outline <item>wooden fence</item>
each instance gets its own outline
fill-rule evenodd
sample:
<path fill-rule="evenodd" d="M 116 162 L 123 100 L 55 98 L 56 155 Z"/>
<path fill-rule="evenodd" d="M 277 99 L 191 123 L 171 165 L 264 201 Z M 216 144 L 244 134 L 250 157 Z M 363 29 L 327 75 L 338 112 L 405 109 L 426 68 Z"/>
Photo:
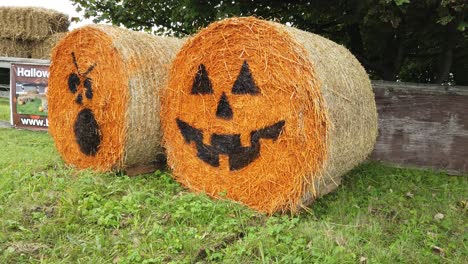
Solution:
<path fill-rule="evenodd" d="M 375 160 L 379 160 L 405 166 L 411 166 L 424 167 L 445 170 L 453 174 L 468 174 L 468 87 L 446 86 L 422 84 L 375 81 L 372 84 L 374 89 L 379 116 L 379 134 L 376 145 L 371 157 Z"/>

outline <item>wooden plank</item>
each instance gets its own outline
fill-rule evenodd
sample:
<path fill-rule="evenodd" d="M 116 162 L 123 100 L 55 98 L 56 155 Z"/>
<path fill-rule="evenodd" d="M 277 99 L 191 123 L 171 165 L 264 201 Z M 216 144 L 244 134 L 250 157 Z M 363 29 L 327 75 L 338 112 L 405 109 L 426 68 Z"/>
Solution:
<path fill-rule="evenodd" d="M 125 173 L 126 175 L 131 177 L 136 176 L 142 174 L 152 173 L 158 169 L 155 165 L 142 165 L 138 166 L 132 167 L 125 169 Z"/>
<path fill-rule="evenodd" d="M 400 82 L 378 81 L 372 81 L 372 85 L 375 92 L 385 91 L 390 92 L 401 94 L 405 94 L 412 95 L 416 94 L 431 95 L 468 95 L 468 86 L 452 86 L 444 85 L 426 84 L 414 83 Z"/>
<path fill-rule="evenodd" d="M 19 63 L 38 64 L 50 65 L 50 60 L 36 59 L 23 58 L 7 57 L 0 57 L 0 68 L 10 68 L 11 63 Z"/>
<path fill-rule="evenodd" d="M 138 165 L 131 167 L 125 169 L 124 172 L 126 175 L 131 177 L 143 174 L 151 173 L 157 170 L 163 170 L 167 168 L 167 162 L 165 154 L 161 153 L 160 153 L 156 155 L 155 160 L 152 164 Z"/>
<path fill-rule="evenodd" d="M 380 160 L 396 164 L 431 168 L 445 170 L 455 174 L 468 174 L 468 87 L 447 88 L 439 86 L 429 85 L 400 84 L 394 85 L 373 83 L 379 117 L 379 134 L 375 148 L 371 158 L 375 160 Z"/>

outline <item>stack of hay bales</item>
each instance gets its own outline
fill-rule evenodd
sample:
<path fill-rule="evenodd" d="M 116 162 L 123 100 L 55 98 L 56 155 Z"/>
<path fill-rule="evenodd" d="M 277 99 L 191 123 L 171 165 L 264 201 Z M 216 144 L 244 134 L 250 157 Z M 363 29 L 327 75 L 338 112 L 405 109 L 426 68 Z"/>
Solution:
<path fill-rule="evenodd" d="M 0 7 L 0 56 L 10 57 L 37 58 L 46 59 L 50 57 L 50 52 L 52 48 L 68 29 L 70 23 L 67 15 L 53 10 L 35 7 Z"/>
<path fill-rule="evenodd" d="M 340 182 L 342 175 L 364 160 L 373 148 L 377 133 L 377 116 L 375 102 L 369 78 L 357 59 L 345 48 L 323 37 L 279 24 L 252 18 L 233 18 L 214 23 L 202 30 L 185 44 L 173 62 L 167 89 L 163 89 L 161 119 L 164 145 L 167 151 L 167 159 L 176 180 L 195 192 L 204 192 L 211 196 L 233 199 L 262 212 L 294 211 L 336 188 Z"/>
<path fill-rule="evenodd" d="M 49 130 L 54 139 L 56 147 L 66 162 L 79 168 L 89 168 L 100 171 L 123 170 L 151 165 L 158 161 L 158 155 L 163 153 L 160 143 L 161 137 L 159 115 L 160 106 L 158 92 L 165 84 L 170 63 L 183 43 L 180 39 L 161 37 L 116 27 L 99 25 L 90 25 L 72 31 L 56 45 L 52 52 L 48 92 L 49 122 Z"/>
<path fill-rule="evenodd" d="M 39 42 L 36 42 L 33 46 L 32 53 L 31 51 L 31 56 L 32 58 L 43 59 L 50 59 L 52 50 L 55 45 L 63 38 L 66 36 L 67 32 L 59 32 L 53 34 L 49 36 L 45 39 Z"/>

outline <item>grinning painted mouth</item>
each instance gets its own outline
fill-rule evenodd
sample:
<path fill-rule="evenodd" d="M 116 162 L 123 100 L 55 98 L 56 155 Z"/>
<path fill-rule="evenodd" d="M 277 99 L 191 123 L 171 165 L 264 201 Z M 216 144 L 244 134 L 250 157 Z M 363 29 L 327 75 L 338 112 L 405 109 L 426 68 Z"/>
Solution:
<path fill-rule="evenodd" d="M 278 122 L 270 126 L 250 132 L 250 140 L 251 146 L 246 147 L 242 146 L 240 139 L 240 134 L 217 134 L 215 133 L 211 135 L 210 145 L 203 144 L 203 132 L 199 129 L 194 128 L 187 123 L 177 118 L 176 121 L 179 129 L 186 143 L 189 144 L 193 141 L 196 145 L 197 151 L 197 157 L 206 163 L 214 167 L 219 167 L 219 155 L 222 154 L 229 156 L 229 169 L 232 171 L 241 169 L 247 166 L 260 156 L 260 139 L 271 139 L 274 141 L 278 138 L 285 124 L 284 120 Z"/>

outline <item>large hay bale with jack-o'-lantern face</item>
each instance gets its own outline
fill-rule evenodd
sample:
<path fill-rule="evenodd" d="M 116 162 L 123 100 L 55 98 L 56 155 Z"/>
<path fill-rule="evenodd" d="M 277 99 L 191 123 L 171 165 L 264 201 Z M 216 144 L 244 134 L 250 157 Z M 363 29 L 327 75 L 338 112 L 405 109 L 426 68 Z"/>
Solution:
<path fill-rule="evenodd" d="M 160 143 L 161 136 L 160 132 L 158 91 L 165 83 L 169 64 L 182 44 L 182 40 L 152 35 L 109 26 L 93 25 L 76 29 L 63 38 L 53 50 L 51 60 L 48 96 L 49 118 L 49 129 L 54 139 L 56 147 L 66 162 L 80 168 L 90 168 L 101 171 L 118 170 L 153 164 L 162 150 Z"/>
<path fill-rule="evenodd" d="M 341 176 L 366 158 L 373 148 L 377 132 L 377 116 L 373 92 L 366 72 L 350 52 L 338 44 L 316 35 L 278 24 L 253 18 L 234 18 L 214 23 L 202 30 L 184 45 L 173 62 L 167 89 L 163 89 L 161 119 L 163 130 L 163 141 L 167 151 L 169 163 L 177 180 L 193 191 L 204 192 L 213 197 L 226 197 L 240 202 L 262 212 L 295 211 L 316 198 L 334 189 L 340 182 Z"/>

